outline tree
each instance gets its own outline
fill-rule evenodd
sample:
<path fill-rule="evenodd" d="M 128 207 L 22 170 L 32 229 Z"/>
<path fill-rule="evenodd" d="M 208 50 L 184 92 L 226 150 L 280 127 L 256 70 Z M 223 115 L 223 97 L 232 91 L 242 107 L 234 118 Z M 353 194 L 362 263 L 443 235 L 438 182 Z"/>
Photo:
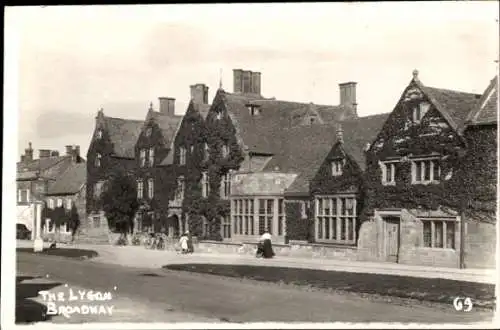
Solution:
<path fill-rule="evenodd" d="M 135 215 L 139 208 L 139 203 L 137 199 L 137 193 L 135 181 L 132 175 L 123 172 L 119 172 L 109 177 L 105 184 L 100 200 L 100 203 L 107 219 L 109 228 L 113 231 L 121 234 L 121 239 L 126 239 L 127 235 L 133 227 L 133 220 Z"/>
<path fill-rule="evenodd" d="M 73 204 L 69 215 L 69 222 L 71 230 L 72 236 L 72 241 L 74 241 L 74 238 L 77 231 L 80 225 L 80 221 L 78 211 L 75 204 Z"/>

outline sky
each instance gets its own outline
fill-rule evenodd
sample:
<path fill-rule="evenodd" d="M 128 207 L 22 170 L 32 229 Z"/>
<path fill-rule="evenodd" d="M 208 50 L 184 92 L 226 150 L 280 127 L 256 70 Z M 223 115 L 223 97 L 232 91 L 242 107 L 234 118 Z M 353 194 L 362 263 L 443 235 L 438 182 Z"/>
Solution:
<path fill-rule="evenodd" d="M 332 104 L 339 104 L 338 83 L 357 81 L 358 114 L 361 116 L 392 111 L 402 92 L 411 79 L 413 70 L 418 68 L 420 81 L 426 85 L 481 94 L 498 70 L 498 1 L 476 2 L 331 3 L 179 5 L 134 5 L 31 7 L 6 7 L 5 15 L 7 86 L 8 107 L 4 107 L 17 130 L 18 160 L 30 140 L 34 149 L 50 149 L 64 152 L 64 145 L 80 145 L 84 158 L 94 129 L 96 112 L 102 107 L 107 116 L 144 120 L 151 101 L 158 110 L 158 96 L 176 97 L 176 114 L 183 114 L 190 99 L 189 85 L 204 82 L 209 88 L 209 100 L 213 98 L 221 80 L 225 90 L 232 92 L 233 69 L 244 69 L 262 72 L 262 95 L 284 100 Z"/>

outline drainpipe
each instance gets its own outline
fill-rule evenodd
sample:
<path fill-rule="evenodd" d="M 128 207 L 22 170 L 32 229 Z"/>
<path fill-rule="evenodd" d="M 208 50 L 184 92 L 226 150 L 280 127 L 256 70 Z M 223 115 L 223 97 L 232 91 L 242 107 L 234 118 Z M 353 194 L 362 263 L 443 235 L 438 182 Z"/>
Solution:
<path fill-rule="evenodd" d="M 460 254 L 459 258 L 460 262 L 460 269 L 466 269 L 465 262 L 465 237 L 466 213 L 466 209 L 469 205 L 469 196 L 467 182 L 466 178 L 464 177 L 465 173 L 458 173 L 460 178 L 461 184 L 464 190 L 463 193 L 462 202 L 460 208 Z M 466 149 L 461 149 L 458 151 L 458 155 L 463 163 L 464 158 L 466 154 Z"/>

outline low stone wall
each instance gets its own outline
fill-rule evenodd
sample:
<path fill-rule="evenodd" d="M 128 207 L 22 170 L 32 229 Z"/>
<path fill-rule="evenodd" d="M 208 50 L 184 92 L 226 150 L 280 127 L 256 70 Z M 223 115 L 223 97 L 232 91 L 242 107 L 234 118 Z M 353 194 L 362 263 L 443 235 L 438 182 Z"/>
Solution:
<path fill-rule="evenodd" d="M 352 260 L 357 260 L 357 248 L 350 246 L 344 246 L 325 244 L 315 244 L 299 241 L 290 241 L 289 244 L 273 244 L 273 249 L 277 257 L 278 256 L 290 256 L 308 258 L 322 258 L 329 259 Z M 257 242 L 243 242 L 241 243 L 227 242 L 205 241 L 201 241 L 195 245 L 195 251 L 205 253 L 219 253 L 236 254 L 255 255 L 257 248 Z"/>

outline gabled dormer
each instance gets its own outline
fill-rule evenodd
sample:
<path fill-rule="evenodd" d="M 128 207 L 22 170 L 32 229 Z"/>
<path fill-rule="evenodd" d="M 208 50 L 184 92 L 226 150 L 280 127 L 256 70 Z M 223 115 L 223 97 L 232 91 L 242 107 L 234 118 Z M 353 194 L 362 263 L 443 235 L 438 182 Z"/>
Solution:
<path fill-rule="evenodd" d="M 470 111 L 478 101 L 478 96 L 474 94 L 430 87 L 425 86 L 418 77 L 418 71 L 414 70 L 412 79 L 403 92 L 398 102 L 376 138 L 371 145 L 367 152 L 372 160 L 378 162 L 380 172 L 380 180 L 383 185 L 396 185 L 398 181 L 403 181 L 413 184 L 434 184 L 450 178 L 452 174 L 451 169 L 442 170 L 443 163 L 451 157 L 455 157 L 458 150 L 464 148 L 464 140 L 461 134 L 461 130 Z M 409 167 L 411 172 L 401 171 L 401 167 Z"/>

